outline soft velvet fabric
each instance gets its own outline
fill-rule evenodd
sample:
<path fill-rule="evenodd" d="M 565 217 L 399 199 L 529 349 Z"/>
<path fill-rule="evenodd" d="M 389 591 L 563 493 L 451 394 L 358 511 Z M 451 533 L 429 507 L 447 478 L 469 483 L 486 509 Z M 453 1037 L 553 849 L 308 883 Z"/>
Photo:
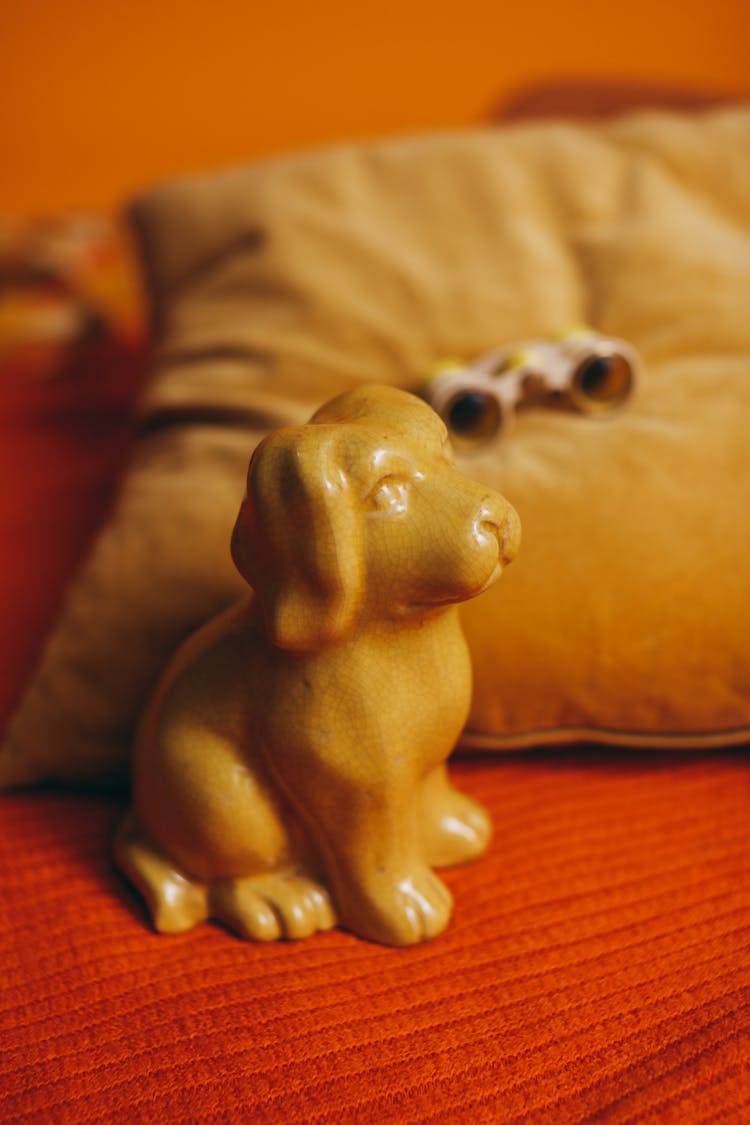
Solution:
<path fill-rule="evenodd" d="M 465 610 L 477 681 L 466 742 L 491 749 L 586 739 L 626 745 L 711 746 L 745 742 L 750 728 L 750 551 L 748 430 L 750 405 L 750 110 L 741 107 L 688 117 L 647 112 L 603 125 L 549 124 L 462 132 L 310 153 L 168 186 L 142 198 L 132 212 L 148 274 L 158 345 L 155 376 L 142 408 L 146 432 L 123 484 L 120 503 L 70 597 L 0 756 L 0 785 L 38 776 L 93 776 L 126 768 L 134 724 L 166 659 L 189 630 L 244 591 L 226 549 L 250 451 L 260 435 L 277 423 L 303 421 L 323 400 L 358 381 L 382 381 L 417 389 L 431 364 L 445 354 L 468 358 L 500 342 L 543 335 L 579 321 L 631 341 L 642 353 L 645 374 L 633 403 L 596 421 L 561 411 L 528 411 L 509 437 L 462 461 L 464 468 L 506 493 L 521 515 L 525 541 L 520 558 L 501 583 Z"/>

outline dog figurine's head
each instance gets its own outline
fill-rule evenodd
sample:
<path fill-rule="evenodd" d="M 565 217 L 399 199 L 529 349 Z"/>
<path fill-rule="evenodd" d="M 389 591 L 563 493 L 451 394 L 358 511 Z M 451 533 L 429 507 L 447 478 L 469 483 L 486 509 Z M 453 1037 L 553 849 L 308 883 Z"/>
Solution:
<path fill-rule="evenodd" d="M 332 400 L 316 412 L 308 425 L 277 430 L 258 445 L 249 465 L 246 494 L 232 536 L 232 553 L 235 564 L 259 597 L 269 637 L 279 647 L 294 651 L 312 651 L 352 636 L 369 619 L 403 620 L 434 612 L 482 593 L 517 554 L 521 528 L 514 509 L 497 493 L 462 476 L 455 468 L 445 425 L 431 408 L 410 393 L 383 386 L 364 386 Z"/>

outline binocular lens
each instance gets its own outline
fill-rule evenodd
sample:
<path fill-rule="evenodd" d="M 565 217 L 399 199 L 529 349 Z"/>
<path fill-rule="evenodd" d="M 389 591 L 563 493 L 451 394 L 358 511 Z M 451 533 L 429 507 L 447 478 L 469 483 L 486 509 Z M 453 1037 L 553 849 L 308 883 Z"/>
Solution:
<path fill-rule="evenodd" d="M 631 365 L 623 355 L 616 353 L 601 355 L 594 355 L 583 361 L 576 371 L 573 382 L 573 395 L 582 409 L 587 409 L 617 405 L 626 399 L 632 390 L 633 374 Z"/>
<path fill-rule="evenodd" d="M 491 438 L 501 428 L 502 418 L 500 405 L 495 397 L 478 391 L 467 391 L 458 395 L 449 403 L 445 412 L 445 419 L 452 437 L 459 441 L 479 441 Z"/>

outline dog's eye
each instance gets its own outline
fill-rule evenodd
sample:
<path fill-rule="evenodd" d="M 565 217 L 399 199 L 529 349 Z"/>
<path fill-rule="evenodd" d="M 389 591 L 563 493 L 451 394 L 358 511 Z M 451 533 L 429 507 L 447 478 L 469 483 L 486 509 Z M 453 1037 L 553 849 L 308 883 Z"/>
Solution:
<path fill-rule="evenodd" d="M 388 476 L 381 479 L 365 499 L 365 507 L 370 511 L 396 515 L 407 511 L 408 505 L 409 492 L 408 483 L 404 478 L 395 476 Z"/>

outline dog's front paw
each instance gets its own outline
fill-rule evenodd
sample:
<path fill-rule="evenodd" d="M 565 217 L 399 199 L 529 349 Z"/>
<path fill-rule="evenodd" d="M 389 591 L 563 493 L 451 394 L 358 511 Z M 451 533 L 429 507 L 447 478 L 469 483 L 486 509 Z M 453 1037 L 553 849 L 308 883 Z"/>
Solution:
<path fill-rule="evenodd" d="M 344 913 L 347 927 L 362 937 L 388 945 L 403 946 L 415 944 L 436 936 L 445 929 L 451 917 L 453 901 L 449 890 L 429 868 L 421 868 L 399 879 L 394 879 L 371 888 L 368 896 L 356 896 L 348 903 Z"/>
<path fill-rule="evenodd" d="M 271 941 L 283 938 L 300 939 L 334 927 L 336 920 L 327 892 L 323 886 L 299 872 L 279 872 L 241 879 L 218 881 L 213 884 L 211 890 L 212 916 L 221 921 L 240 936 L 250 940 Z"/>

